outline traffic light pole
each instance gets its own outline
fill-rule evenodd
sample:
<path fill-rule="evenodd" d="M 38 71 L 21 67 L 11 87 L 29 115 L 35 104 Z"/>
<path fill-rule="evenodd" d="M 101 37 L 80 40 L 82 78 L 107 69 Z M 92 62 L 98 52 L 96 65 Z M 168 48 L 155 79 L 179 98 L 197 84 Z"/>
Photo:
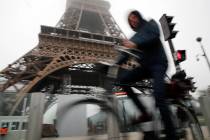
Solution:
<path fill-rule="evenodd" d="M 201 47 L 204 54 L 202 55 L 205 57 L 207 64 L 210 70 L 210 63 L 208 59 L 204 49 L 202 44 L 201 43 Z"/>
<path fill-rule="evenodd" d="M 198 41 L 200 45 L 203 52 L 203 55 L 205 58 L 208 66 L 210 71 L 210 63 L 205 51 L 203 46 L 201 42 L 202 39 L 201 38 L 197 38 L 197 43 Z"/>
<path fill-rule="evenodd" d="M 178 32 L 179 31 L 173 31 L 174 25 L 175 27 L 175 23 L 172 23 L 173 16 L 169 16 L 165 14 L 163 14 L 161 18 L 159 20 L 161 24 L 164 36 L 165 41 L 168 41 L 170 48 L 170 52 L 171 50 L 173 60 L 175 65 L 176 71 L 176 72 L 181 70 L 179 63 L 177 60 L 176 55 L 175 57 L 176 52 L 175 51 L 174 46 L 171 39 L 175 37 Z"/>
<path fill-rule="evenodd" d="M 171 39 L 168 39 L 168 41 L 170 49 L 175 66 L 176 70 L 176 71 L 180 71 L 181 69 L 180 65 L 179 64 L 176 60 L 175 53 L 176 53 L 174 47 L 173 43 Z"/>

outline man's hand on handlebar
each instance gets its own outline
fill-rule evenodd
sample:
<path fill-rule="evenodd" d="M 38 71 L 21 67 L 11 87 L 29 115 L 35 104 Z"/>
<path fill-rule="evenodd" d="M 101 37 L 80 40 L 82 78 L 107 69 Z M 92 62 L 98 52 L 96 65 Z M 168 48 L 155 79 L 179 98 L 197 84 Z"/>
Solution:
<path fill-rule="evenodd" d="M 137 45 L 131 41 L 126 39 L 125 38 L 122 42 L 123 46 L 127 47 L 125 48 L 133 49 L 137 49 Z"/>
<path fill-rule="evenodd" d="M 99 61 L 99 63 L 107 66 L 120 66 L 114 62 L 116 61 L 107 60 L 105 61 Z"/>

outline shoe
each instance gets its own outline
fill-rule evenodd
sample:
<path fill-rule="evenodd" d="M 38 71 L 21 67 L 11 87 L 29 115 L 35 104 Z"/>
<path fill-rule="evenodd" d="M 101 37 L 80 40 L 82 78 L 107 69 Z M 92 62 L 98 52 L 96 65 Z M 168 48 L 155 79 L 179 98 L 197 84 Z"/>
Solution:
<path fill-rule="evenodd" d="M 131 119 L 131 124 L 133 125 L 138 124 L 144 122 L 152 121 L 152 116 L 148 114 L 142 114 L 142 115 L 136 118 Z"/>

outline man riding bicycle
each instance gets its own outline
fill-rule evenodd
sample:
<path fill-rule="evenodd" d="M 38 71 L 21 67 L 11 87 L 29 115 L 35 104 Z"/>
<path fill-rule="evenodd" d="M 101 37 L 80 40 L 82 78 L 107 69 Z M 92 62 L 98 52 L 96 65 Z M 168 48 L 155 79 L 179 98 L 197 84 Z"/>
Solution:
<path fill-rule="evenodd" d="M 169 109 L 169 106 L 166 99 L 164 79 L 168 64 L 167 58 L 162 44 L 160 40 L 160 32 L 157 24 L 154 20 L 146 21 L 141 15 L 138 11 L 132 11 L 128 17 L 128 21 L 130 26 L 136 33 L 132 36 L 130 40 L 125 39 L 122 43 L 126 47 L 131 49 L 135 49 L 144 52 L 138 54 L 141 59 L 141 65 L 129 71 L 126 71 L 120 74 L 118 78 L 118 82 L 123 85 L 124 84 L 128 84 L 136 82 L 144 78 L 153 78 L 153 95 L 155 99 L 156 105 L 159 108 L 163 122 L 164 123 L 167 140 L 178 140 L 175 132 L 175 128 L 171 117 L 171 113 Z M 135 104 L 142 113 L 141 116 L 133 120 L 134 123 L 140 122 L 151 121 L 151 116 L 146 110 L 142 103 L 139 100 L 136 94 L 132 90 L 131 88 L 126 86 L 122 86 L 125 91 Z M 122 54 L 115 64 L 120 65 L 127 61 L 129 56 L 122 53 Z"/>

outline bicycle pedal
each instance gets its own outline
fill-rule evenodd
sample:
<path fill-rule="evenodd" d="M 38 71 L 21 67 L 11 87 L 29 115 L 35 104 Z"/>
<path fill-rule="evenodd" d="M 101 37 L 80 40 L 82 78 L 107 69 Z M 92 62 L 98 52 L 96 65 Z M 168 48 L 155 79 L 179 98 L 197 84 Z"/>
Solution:
<path fill-rule="evenodd" d="M 179 129 L 176 131 L 176 135 L 180 138 L 185 138 L 186 134 L 187 133 L 185 129 Z"/>

